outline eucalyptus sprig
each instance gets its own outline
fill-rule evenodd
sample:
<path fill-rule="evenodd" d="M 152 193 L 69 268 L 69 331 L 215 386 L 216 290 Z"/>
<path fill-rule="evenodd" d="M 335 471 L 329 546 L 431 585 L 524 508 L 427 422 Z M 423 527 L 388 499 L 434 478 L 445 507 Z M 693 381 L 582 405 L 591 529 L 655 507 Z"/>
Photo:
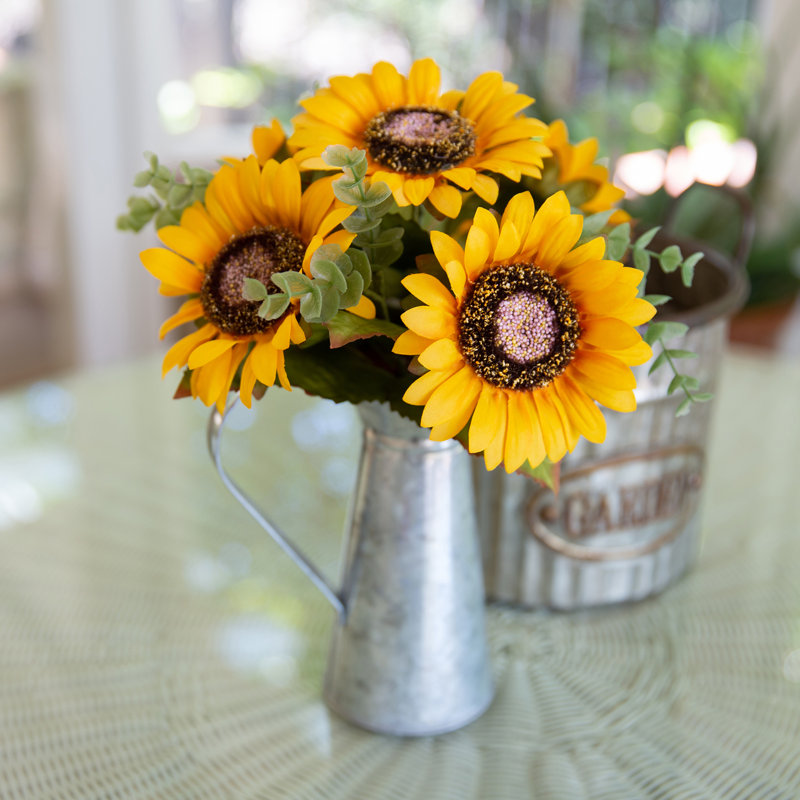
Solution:
<path fill-rule="evenodd" d="M 302 318 L 310 324 L 329 322 L 341 310 L 357 305 L 364 291 L 370 284 L 372 276 L 369 261 L 364 253 L 354 248 L 345 253 L 335 243 L 318 247 L 310 261 L 311 278 L 300 271 L 288 271 L 271 274 L 271 282 L 279 291 L 273 293 L 259 280 L 245 277 L 243 292 L 245 299 L 253 301 L 262 301 L 258 313 L 262 318 L 269 320 L 277 319 L 285 312 L 293 299 L 300 298 L 299 308 Z"/>
<path fill-rule="evenodd" d="M 178 173 L 173 174 L 168 167 L 159 163 L 158 157 L 151 152 L 144 153 L 150 167 L 135 174 L 134 187 L 142 189 L 149 187 L 156 193 L 147 196 L 133 195 L 127 201 L 128 213 L 118 216 L 117 229 L 139 232 L 153 219 L 156 229 L 169 225 L 178 224 L 184 210 L 197 201 L 203 201 L 208 184 L 213 176 L 211 172 L 201 168 L 190 167 L 187 162 L 181 162 Z"/>
<path fill-rule="evenodd" d="M 609 259 L 623 261 L 631 251 L 634 266 L 643 272 L 646 278 L 654 259 L 664 273 L 670 273 L 680 270 L 683 285 L 688 288 L 692 286 L 696 264 L 704 257 L 701 251 L 684 258 L 678 245 L 670 245 L 660 252 L 648 248 L 660 227 L 651 228 L 632 241 L 630 223 L 624 223 L 614 227 L 608 234 L 606 253 Z M 656 321 L 649 324 L 642 338 L 651 346 L 660 345 L 660 350 L 650 367 L 648 375 L 666 364 L 674 375 L 666 391 L 670 395 L 679 390 L 686 395 L 676 410 L 676 416 L 682 416 L 688 413 L 692 404 L 710 401 L 713 395 L 706 392 L 700 392 L 698 379 L 680 371 L 675 362 L 679 360 L 696 358 L 698 354 L 686 349 L 668 347 L 667 340 L 685 336 L 689 329 L 686 324 L 673 321 Z M 587 239 L 601 232 L 613 210 L 590 216 L 585 220 L 583 237 Z M 645 283 L 644 279 L 640 286 L 640 293 L 645 300 L 656 306 L 662 305 L 672 299 L 668 294 L 644 294 Z"/>

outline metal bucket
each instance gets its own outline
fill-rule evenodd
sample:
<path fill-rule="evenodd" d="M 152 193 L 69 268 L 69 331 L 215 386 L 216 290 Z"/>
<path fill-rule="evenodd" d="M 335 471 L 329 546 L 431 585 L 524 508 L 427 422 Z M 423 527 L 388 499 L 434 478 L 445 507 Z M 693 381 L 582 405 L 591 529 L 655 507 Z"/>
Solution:
<path fill-rule="evenodd" d="M 630 415 L 606 410 L 607 438 L 600 446 L 583 440 L 562 462 L 560 490 L 557 496 L 523 476 L 496 471 L 487 473 L 480 462 L 475 465 L 475 488 L 483 548 L 487 598 L 523 606 L 567 610 L 642 599 L 664 589 L 682 575 L 693 562 L 697 550 L 707 437 L 713 402 L 693 405 L 688 416 L 674 416 L 683 394 L 666 394 L 673 373 L 664 366 L 648 377 L 648 364 L 635 368 L 637 410 Z M 735 254 L 730 258 L 712 250 L 705 244 L 662 232 L 650 246 L 659 251 L 668 244 L 677 243 L 684 254 L 704 250 L 691 291 L 684 288 L 677 273 L 665 275 L 655 266 L 648 279 L 648 292 L 670 294 L 675 301 L 659 310 L 658 319 L 681 321 L 691 326 L 688 335 L 667 345 L 695 351 L 699 358 L 681 361 L 681 370 L 699 379 L 701 392 L 714 391 L 731 315 L 743 305 L 748 289 L 744 266 L 752 237 L 752 214 L 742 204 L 742 226 Z"/>

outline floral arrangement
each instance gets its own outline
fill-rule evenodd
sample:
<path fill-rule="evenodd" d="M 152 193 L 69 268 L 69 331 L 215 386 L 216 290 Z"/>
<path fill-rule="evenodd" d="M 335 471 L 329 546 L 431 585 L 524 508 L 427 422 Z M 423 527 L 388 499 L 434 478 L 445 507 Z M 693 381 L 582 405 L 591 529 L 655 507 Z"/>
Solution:
<path fill-rule="evenodd" d="M 670 390 L 686 394 L 678 413 L 709 397 L 698 393 L 695 380 L 677 371 L 674 360 L 693 354 L 665 347 L 664 340 L 686 331 L 679 323 L 650 322 L 666 295 L 644 295 L 644 278 L 653 258 L 667 271 L 679 270 L 688 286 L 700 253 L 685 259 L 674 245 L 657 254 L 648 249 L 656 228 L 631 241 L 630 217 L 617 207 L 623 192 L 611 184 L 607 168 L 596 163 L 597 140 L 571 144 L 563 121 L 548 124 L 524 114 L 534 101 L 496 71 L 479 75 L 465 91 L 441 91 L 439 68 L 431 59 L 421 59 L 403 76 L 390 63 L 377 63 L 369 74 L 336 77 L 303 101 L 288 139 L 277 122 L 253 130 L 251 155 L 224 159 L 214 174 L 183 164 L 176 175 L 149 154 L 149 168 L 136 176 L 135 186 L 153 191 L 131 198 L 118 227 L 135 231 L 154 221 L 163 246 L 142 251 L 141 262 L 161 283 L 161 294 L 187 298 L 161 328 L 161 337 L 182 325 L 190 330 L 167 351 L 162 370 L 184 369 L 177 396 L 193 396 L 222 410 L 233 390 L 247 407 L 274 384 L 341 401 L 381 400 L 429 430 L 434 441 L 458 437 L 471 453 L 482 453 L 488 469 L 524 470 L 551 484 L 554 465 L 584 437 L 595 443 L 605 439 L 605 421 L 598 404 L 622 413 L 635 410 L 633 367 L 652 359 L 652 345 L 662 345 L 652 367 L 666 363 L 675 373 Z M 634 267 L 622 263 L 630 251 Z"/>

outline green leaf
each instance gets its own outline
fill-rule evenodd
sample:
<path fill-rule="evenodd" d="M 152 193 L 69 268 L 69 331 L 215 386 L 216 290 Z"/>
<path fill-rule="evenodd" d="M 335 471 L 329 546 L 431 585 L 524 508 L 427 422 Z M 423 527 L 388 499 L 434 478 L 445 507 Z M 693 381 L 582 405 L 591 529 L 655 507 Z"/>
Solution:
<path fill-rule="evenodd" d="M 652 294 L 650 295 L 646 295 L 642 298 L 648 302 L 655 306 L 659 306 L 664 304 L 668 302 L 672 299 L 670 295 L 656 294 Z"/>
<path fill-rule="evenodd" d="M 312 265 L 316 259 L 322 259 L 336 261 L 342 254 L 342 248 L 337 244 L 323 244 L 315 251 L 311 260 Z"/>
<path fill-rule="evenodd" d="M 159 229 L 168 225 L 175 225 L 179 224 L 180 216 L 175 210 L 165 207 L 160 209 L 155 218 L 155 225 L 157 229 Z"/>
<path fill-rule="evenodd" d="M 330 145 L 324 149 L 321 155 L 323 161 L 330 166 L 340 168 L 346 166 L 351 163 L 351 149 L 343 145 Z"/>
<path fill-rule="evenodd" d="M 690 359 L 697 358 L 698 354 L 694 352 L 689 350 L 679 349 L 667 349 L 666 352 L 670 358 L 677 359 Z"/>
<path fill-rule="evenodd" d="M 344 274 L 338 265 L 333 261 L 322 259 L 318 259 L 311 262 L 311 272 L 314 277 L 327 281 L 341 293 L 347 290 L 348 284 Z"/>
<path fill-rule="evenodd" d="M 583 243 L 597 236 L 607 224 L 610 217 L 615 213 L 616 209 L 612 209 L 591 215 L 585 217 L 579 243 Z"/>
<path fill-rule="evenodd" d="M 364 252 L 355 248 L 352 248 L 348 251 L 354 271 L 361 275 L 363 283 L 364 290 L 370 286 L 372 279 L 372 270 L 368 258 Z"/>
<path fill-rule="evenodd" d="M 392 196 L 391 188 L 385 183 L 381 181 L 371 183 L 366 193 L 366 199 L 360 202 L 361 207 L 370 208 L 378 206 Z"/>
<path fill-rule="evenodd" d="M 703 392 L 701 393 L 697 393 L 692 395 L 693 401 L 701 403 L 710 401 L 714 397 L 713 393 L 707 392 Z"/>
<path fill-rule="evenodd" d="M 142 188 L 148 186 L 153 175 L 151 171 L 144 170 L 137 173 L 134 178 L 133 185 L 138 188 Z"/>
<path fill-rule="evenodd" d="M 294 270 L 271 274 L 271 282 L 278 287 L 283 292 L 290 296 L 299 296 L 308 292 L 311 281 L 304 273 L 293 271 Z"/>
<path fill-rule="evenodd" d="M 331 287 L 321 291 L 321 306 L 318 317 L 319 321 L 323 323 L 328 321 L 339 311 L 340 305 L 340 294 L 335 288 Z"/>
<path fill-rule="evenodd" d="M 345 290 L 342 294 L 339 301 L 339 306 L 344 309 L 354 306 L 359 302 L 364 290 L 364 283 L 361 274 L 357 271 L 353 271 L 347 277 Z"/>
<path fill-rule="evenodd" d="M 262 303 L 258 311 L 258 316 L 268 320 L 276 319 L 281 316 L 288 307 L 290 302 L 289 296 L 283 293 L 273 294 L 267 296 Z"/>
<path fill-rule="evenodd" d="M 347 347 L 332 349 L 324 342 L 309 348 L 293 347 L 285 351 L 285 364 L 291 384 L 300 388 L 311 394 L 327 398 L 337 402 L 358 403 L 369 400 L 389 401 L 396 410 L 414 413 L 414 409 L 403 404 L 400 399 L 408 386 L 415 378 L 410 373 L 399 375 L 392 370 L 378 366 L 376 362 L 388 362 L 393 364 L 396 357 L 390 353 L 392 341 L 378 337 L 367 343 L 371 351 L 370 356 L 360 348 Z M 387 346 L 379 347 L 384 340 Z"/>
<path fill-rule="evenodd" d="M 170 189 L 167 196 L 167 201 L 170 206 L 177 207 L 181 207 L 187 203 L 191 198 L 192 192 L 192 186 L 185 184 L 174 184 Z"/>
<path fill-rule="evenodd" d="M 528 476 L 547 488 L 554 492 L 558 492 L 560 471 L 560 464 L 555 464 L 548 459 L 546 459 L 536 467 L 531 467 L 528 460 L 517 471 Z"/>
<path fill-rule="evenodd" d="M 366 217 L 359 215 L 359 212 L 354 212 L 351 216 L 345 219 L 342 224 L 347 231 L 354 233 L 364 233 L 379 227 L 381 220 L 379 217 L 375 219 L 367 219 Z"/>
<path fill-rule="evenodd" d="M 670 245 L 659 254 L 658 259 L 662 270 L 667 273 L 675 271 L 682 262 L 682 255 L 678 245 Z"/>
<path fill-rule="evenodd" d="M 388 337 L 394 340 L 405 331 L 404 327 L 385 320 L 375 319 L 364 319 L 346 311 L 340 311 L 325 324 L 329 331 L 331 348 L 338 348 L 357 340 L 380 336 Z"/>
<path fill-rule="evenodd" d="M 689 413 L 692 401 L 692 397 L 685 397 L 681 402 L 677 408 L 675 415 L 677 417 L 685 416 Z"/>
<path fill-rule="evenodd" d="M 268 295 L 267 289 L 261 281 L 253 278 L 244 277 L 243 294 L 244 298 L 251 301 L 260 301 L 266 299 Z"/>
<path fill-rule="evenodd" d="M 362 199 L 360 193 L 354 189 L 340 183 L 341 179 L 333 182 L 332 189 L 337 199 L 346 204 L 354 206 L 362 206 Z"/>
<path fill-rule="evenodd" d="M 648 371 L 648 375 L 652 375 L 667 359 L 666 351 L 661 351 L 656 357 L 653 361 Z"/>
<path fill-rule="evenodd" d="M 688 327 L 686 324 L 672 321 L 659 321 L 650 323 L 643 337 L 646 342 L 651 345 L 659 339 L 665 340 L 683 336 L 687 333 Z"/>
<path fill-rule="evenodd" d="M 691 287 L 694 277 L 695 267 L 698 262 L 702 259 L 704 254 L 701 251 L 693 254 L 684 260 L 681 266 L 681 274 L 683 285 L 688 288 Z"/>
<path fill-rule="evenodd" d="M 300 304 L 300 312 L 302 317 L 307 321 L 315 321 L 319 319 L 322 303 L 322 292 L 319 286 L 312 282 L 309 288 L 309 292 L 301 297 Z"/>
<path fill-rule="evenodd" d="M 376 244 L 381 244 L 394 242 L 402 240 L 405 230 L 401 227 L 393 227 L 381 231 L 381 232 L 375 241 Z"/>
<path fill-rule="evenodd" d="M 677 389 L 682 388 L 685 384 L 685 380 L 686 376 L 681 373 L 674 375 L 669 385 L 667 390 L 667 394 L 673 394 Z"/>
<path fill-rule="evenodd" d="M 615 227 L 607 237 L 607 259 L 621 261 L 630 245 L 630 223 L 624 223 Z"/>
<path fill-rule="evenodd" d="M 636 248 L 644 249 L 648 246 L 656 234 L 661 229 L 660 225 L 650 229 L 637 238 L 635 245 Z"/>
<path fill-rule="evenodd" d="M 650 255 L 648 251 L 641 249 L 638 246 L 633 248 L 633 256 L 634 266 L 638 269 L 647 274 L 650 268 Z"/>
<path fill-rule="evenodd" d="M 382 202 L 377 205 L 372 207 L 371 211 L 372 217 L 380 217 L 384 216 L 390 212 L 394 213 L 398 211 L 393 197 L 391 194 Z"/>

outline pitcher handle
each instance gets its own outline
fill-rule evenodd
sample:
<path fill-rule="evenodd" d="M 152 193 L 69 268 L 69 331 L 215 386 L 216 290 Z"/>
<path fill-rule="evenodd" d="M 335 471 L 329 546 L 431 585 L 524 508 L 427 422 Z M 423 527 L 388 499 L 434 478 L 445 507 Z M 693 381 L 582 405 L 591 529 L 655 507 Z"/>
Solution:
<path fill-rule="evenodd" d="M 217 471 L 227 489 L 245 510 L 273 539 L 295 563 L 321 592 L 336 610 L 339 621 L 343 622 L 346 616 L 346 607 L 338 592 L 334 590 L 322 574 L 300 550 L 288 540 L 286 536 L 264 515 L 258 507 L 240 488 L 229 475 L 222 464 L 221 449 L 221 441 L 225 423 L 230 413 L 238 402 L 238 397 L 229 403 L 222 414 L 215 407 L 210 416 L 207 429 L 207 442 L 209 453 Z"/>

